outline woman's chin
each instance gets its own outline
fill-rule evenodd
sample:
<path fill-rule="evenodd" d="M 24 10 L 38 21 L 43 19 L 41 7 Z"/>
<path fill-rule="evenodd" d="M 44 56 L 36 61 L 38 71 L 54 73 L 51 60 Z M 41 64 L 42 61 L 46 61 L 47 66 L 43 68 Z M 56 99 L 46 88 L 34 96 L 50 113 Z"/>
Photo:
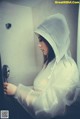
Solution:
<path fill-rule="evenodd" d="M 47 54 L 45 53 L 42 54 L 45 56 L 47 56 Z"/>

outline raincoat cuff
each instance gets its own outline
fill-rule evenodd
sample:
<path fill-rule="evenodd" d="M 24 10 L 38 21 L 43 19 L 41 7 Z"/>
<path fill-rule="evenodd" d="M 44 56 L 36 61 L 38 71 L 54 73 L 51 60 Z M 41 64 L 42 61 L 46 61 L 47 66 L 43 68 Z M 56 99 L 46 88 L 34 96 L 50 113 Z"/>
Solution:
<path fill-rule="evenodd" d="M 32 86 L 25 86 L 21 84 L 19 84 L 15 93 L 14 98 L 19 99 L 17 98 L 22 98 L 27 97 L 28 93 L 32 90 Z"/>

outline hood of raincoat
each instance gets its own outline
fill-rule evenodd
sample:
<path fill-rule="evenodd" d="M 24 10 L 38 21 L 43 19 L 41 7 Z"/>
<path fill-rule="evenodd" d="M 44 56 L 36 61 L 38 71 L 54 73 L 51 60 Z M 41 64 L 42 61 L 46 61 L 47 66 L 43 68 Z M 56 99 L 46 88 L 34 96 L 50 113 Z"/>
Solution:
<path fill-rule="evenodd" d="M 42 21 L 42 24 L 38 26 L 35 32 L 36 34 L 40 35 L 46 39 L 52 47 L 54 51 L 56 58 L 56 62 L 59 62 L 63 56 L 66 56 L 68 51 L 70 41 L 69 36 L 70 33 L 69 30 L 67 22 L 65 18 L 62 14 L 58 13 L 53 15 L 52 15 L 47 18 L 43 23 Z"/>

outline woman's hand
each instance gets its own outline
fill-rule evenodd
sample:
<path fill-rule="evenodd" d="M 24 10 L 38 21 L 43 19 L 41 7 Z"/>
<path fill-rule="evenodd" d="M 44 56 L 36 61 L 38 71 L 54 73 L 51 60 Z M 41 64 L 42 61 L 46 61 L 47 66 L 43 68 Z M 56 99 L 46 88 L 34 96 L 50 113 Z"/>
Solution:
<path fill-rule="evenodd" d="M 4 94 L 10 95 L 14 95 L 17 89 L 17 86 L 13 84 L 5 82 L 4 81 L 3 87 L 4 85 Z"/>

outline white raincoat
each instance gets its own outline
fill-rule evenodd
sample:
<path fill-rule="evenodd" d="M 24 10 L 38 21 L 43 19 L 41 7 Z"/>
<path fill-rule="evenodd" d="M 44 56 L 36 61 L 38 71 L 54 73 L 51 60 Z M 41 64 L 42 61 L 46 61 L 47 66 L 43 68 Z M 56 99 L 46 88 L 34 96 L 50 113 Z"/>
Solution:
<path fill-rule="evenodd" d="M 76 88 L 79 82 L 79 77 L 78 70 L 76 64 L 73 59 L 69 56 L 68 55 L 68 50 L 70 41 L 69 40 L 69 31 L 68 26 L 66 20 L 64 16 L 60 14 L 56 14 L 49 17 L 39 26 L 35 32 L 40 35 L 42 36 L 49 42 L 53 49 L 56 57 L 48 64 L 46 68 L 45 69 L 45 65 L 34 81 L 34 83 L 32 87 L 28 86 L 23 86 L 25 85 L 19 84 L 19 85 L 16 92 L 15 97 L 19 102 L 33 117 L 41 119 L 47 119 L 55 117 L 56 115 L 60 115 L 64 113 L 65 113 L 66 105 L 70 105 L 75 101 L 77 96 L 76 92 Z"/>

